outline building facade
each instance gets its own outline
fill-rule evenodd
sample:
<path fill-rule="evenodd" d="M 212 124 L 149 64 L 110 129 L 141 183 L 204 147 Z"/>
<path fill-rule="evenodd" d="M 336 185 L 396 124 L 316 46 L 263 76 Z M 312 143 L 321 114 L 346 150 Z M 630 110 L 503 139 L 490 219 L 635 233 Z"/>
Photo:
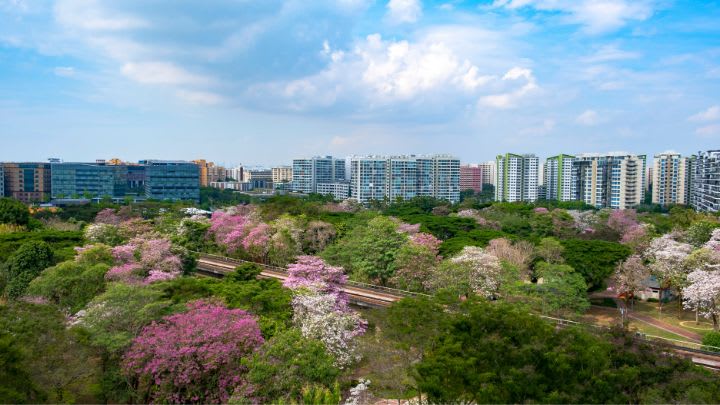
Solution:
<path fill-rule="evenodd" d="M 496 163 L 495 161 L 489 161 L 487 162 L 479 163 L 478 165 L 481 170 L 482 179 L 481 181 L 483 185 L 495 185 L 495 181 Z"/>
<path fill-rule="evenodd" d="M 699 211 L 712 212 L 718 212 L 720 209 L 720 150 L 710 150 L 705 152 L 699 152 L 694 158 L 692 173 L 691 202 L 691 206 Z"/>
<path fill-rule="evenodd" d="M 177 161 L 146 160 L 139 163 L 146 165 L 145 195 L 147 199 L 181 201 L 199 201 L 200 169 L 197 164 L 191 162 Z"/>
<path fill-rule="evenodd" d="M 244 170 L 243 166 L 236 166 L 236 167 L 228 169 L 226 169 L 225 174 L 226 179 L 231 179 L 236 182 L 240 182 L 244 181 Z"/>
<path fill-rule="evenodd" d="M 0 198 L 4 197 L 5 195 L 5 190 L 4 167 L 2 163 L 0 163 Z"/>
<path fill-rule="evenodd" d="M 538 180 L 539 158 L 532 154 L 521 155 L 517 154 L 507 153 L 508 154 L 496 156 L 496 170 L 495 177 L 496 181 L 495 190 L 495 200 L 509 202 L 533 202 L 538 200 Z"/>
<path fill-rule="evenodd" d="M 468 190 L 472 190 L 478 193 L 482 191 L 483 181 L 483 169 L 477 164 L 469 164 L 465 165 L 460 165 L 460 187 L 461 191 Z"/>
<path fill-rule="evenodd" d="M 620 154 L 603 155 L 593 154 L 585 154 L 577 156 L 573 161 L 572 176 L 573 199 L 581 201 L 598 208 L 624 209 L 631 208 L 642 203 L 644 198 L 646 178 L 646 155 Z"/>
<path fill-rule="evenodd" d="M 330 183 L 343 182 L 346 180 L 345 175 L 345 160 L 334 158 L 330 156 L 320 157 L 318 156 L 306 159 L 294 159 L 292 170 L 292 190 L 304 193 L 317 193 L 317 184 L 322 183 Z"/>
<path fill-rule="evenodd" d="M 122 197 L 126 195 L 127 179 L 127 165 L 107 165 L 103 162 L 96 163 L 51 163 L 51 198 L 105 198 Z"/>
<path fill-rule="evenodd" d="M 550 157 L 544 162 L 544 188 L 544 196 L 538 196 L 539 199 L 543 199 L 561 201 L 569 201 L 573 200 L 572 189 L 572 165 L 574 160 L 574 156 L 563 154 Z"/>
<path fill-rule="evenodd" d="M 652 184 L 652 203 L 661 205 L 678 204 L 686 205 L 690 203 L 691 169 L 692 158 L 683 157 L 679 154 L 673 153 L 662 153 L 654 156 L 653 169 L 651 171 L 653 175 Z"/>
<path fill-rule="evenodd" d="M 270 170 L 272 170 L 272 183 L 285 183 L 292 182 L 293 178 L 293 168 L 289 166 L 281 166 L 279 167 L 274 167 Z"/>
<path fill-rule="evenodd" d="M 49 199 L 51 190 L 51 184 L 50 163 L 3 163 L 4 185 L 4 196 L 11 197 L 26 203 L 39 202 L 45 201 Z"/>
<path fill-rule="evenodd" d="M 352 198 L 361 203 L 367 203 L 373 200 L 388 201 L 394 201 L 400 199 L 411 199 L 418 196 L 426 196 L 455 202 L 459 201 L 460 193 L 460 164 L 459 159 L 448 155 L 434 155 L 430 156 L 373 156 L 353 157 L 350 162 L 351 174 L 350 188 Z"/>
<path fill-rule="evenodd" d="M 350 186 L 348 182 L 337 182 L 335 183 L 319 183 L 317 186 L 317 193 L 325 195 L 332 195 L 337 200 L 344 200 L 350 197 Z"/>
<path fill-rule="evenodd" d="M 245 181 L 250 183 L 253 189 L 268 189 L 273 188 L 273 180 L 272 171 L 269 169 L 259 169 L 255 170 L 245 170 Z"/>

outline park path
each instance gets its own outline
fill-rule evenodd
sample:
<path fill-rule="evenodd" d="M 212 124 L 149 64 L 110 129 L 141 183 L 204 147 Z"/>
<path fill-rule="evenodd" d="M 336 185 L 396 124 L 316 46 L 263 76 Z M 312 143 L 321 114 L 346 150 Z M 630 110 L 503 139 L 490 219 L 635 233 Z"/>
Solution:
<path fill-rule="evenodd" d="M 653 326 L 687 338 L 699 343 L 703 337 L 699 334 L 698 334 L 660 320 L 643 314 L 639 314 L 634 312 L 629 312 L 628 317 L 631 319 L 649 324 Z"/>

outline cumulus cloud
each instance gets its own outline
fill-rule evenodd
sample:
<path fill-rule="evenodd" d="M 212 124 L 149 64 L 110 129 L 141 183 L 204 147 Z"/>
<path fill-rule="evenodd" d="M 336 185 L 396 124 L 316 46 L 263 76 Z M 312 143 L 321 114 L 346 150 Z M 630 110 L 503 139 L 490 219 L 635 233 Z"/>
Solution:
<path fill-rule="evenodd" d="M 422 6 L 420 0 L 390 0 L 387 4 L 387 18 L 394 23 L 414 23 L 422 16 Z"/>
<path fill-rule="evenodd" d="M 584 31 L 590 34 L 599 34 L 614 31 L 633 21 L 642 21 L 651 17 L 654 10 L 654 2 L 650 0 L 495 0 L 493 4 L 496 7 L 503 7 L 509 9 L 518 9 L 529 7 L 542 11 L 563 13 L 565 21 L 572 24 L 578 24 L 584 26 Z"/>
<path fill-rule="evenodd" d="M 535 78 L 530 69 L 515 67 L 507 72 L 502 78 L 502 82 L 516 82 L 525 83 L 513 90 L 507 92 L 488 95 L 480 98 L 479 104 L 485 106 L 503 109 L 515 107 L 521 99 L 538 88 Z"/>
<path fill-rule="evenodd" d="M 720 120 L 720 105 L 714 105 L 705 110 L 701 111 L 694 115 L 688 118 L 689 121 L 696 122 L 706 122 Z"/>
<path fill-rule="evenodd" d="M 123 65 L 121 69 L 122 74 L 135 81 L 144 84 L 188 85 L 202 85 L 211 83 L 213 81 L 206 77 L 190 73 L 186 70 L 171 63 L 165 62 L 137 62 L 139 63 L 130 62 Z"/>
<path fill-rule="evenodd" d="M 316 74 L 285 82 L 280 81 L 253 87 L 250 97 L 266 97 L 273 94 L 285 99 L 290 109 L 299 111 L 330 107 L 340 104 L 355 106 L 365 111 L 385 109 L 389 104 L 409 108 L 420 106 L 444 106 L 473 105 L 480 100 L 482 106 L 508 108 L 513 106 L 538 86 L 532 72 L 527 68 L 513 67 L 497 73 L 497 68 L 488 69 L 472 62 L 453 48 L 454 43 L 447 34 L 427 33 L 415 41 L 401 40 L 387 40 L 377 33 L 357 41 L 351 49 L 335 50 L 325 41 L 321 52 L 329 59 L 327 68 Z"/>
<path fill-rule="evenodd" d="M 599 118 L 597 113 L 593 110 L 587 110 L 582 113 L 576 117 L 575 122 L 581 125 L 587 126 L 591 126 L 595 125 L 599 122 Z"/>

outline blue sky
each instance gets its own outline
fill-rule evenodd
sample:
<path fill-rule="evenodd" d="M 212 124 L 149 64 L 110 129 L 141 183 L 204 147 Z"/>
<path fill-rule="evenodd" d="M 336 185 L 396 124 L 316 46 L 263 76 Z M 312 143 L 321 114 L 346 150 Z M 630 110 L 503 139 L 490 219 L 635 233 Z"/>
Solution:
<path fill-rule="evenodd" d="M 544 157 L 559 153 L 622 151 L 649 154 L 675 149 L 683 154 L 720 147 L 720 2 L 695 0 L 490 0 L 486 1 L 358 0 L 167 1 L 129 0 L 0 0 L 0 160 L 43 160 L 54 156 L 70 161 L 117 157 L 129 160 L 149 158 L 207 159 L 228 164 L 282 164 L 297 156 L 452 152 L 466 162 L 486 161 L 503 152 L 534 152 Z"/>

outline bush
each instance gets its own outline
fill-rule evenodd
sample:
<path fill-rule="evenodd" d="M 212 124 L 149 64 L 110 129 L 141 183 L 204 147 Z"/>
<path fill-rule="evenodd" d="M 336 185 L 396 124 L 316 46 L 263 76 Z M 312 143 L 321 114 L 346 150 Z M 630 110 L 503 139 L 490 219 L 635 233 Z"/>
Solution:
<path fill-rule="evenodd" d="M 29 221 L 29 212 L 27 207 L 21 202 L 17 200 L 9 198 L 0 198 L 0 224 L 9 224 L 23 226 L 27 225 Z"/>
<path fill-rule="evenodd" d="M 10 298 L 17 298 L 23 295 L 28 285 L 33 279 L 39 275 L 41 271 L 53 264 L 53 253 L 50 247 L 47 243 L 40 241 L 32 241 L 24 244 L 8 259 L 5 265 L 6 281 L 7 279 L 6 292 Z"/>
<path fill-rule="evenodd" d="M 715 352 L 720 352 L 720 332 L 714 331 L 706 333 L 702 340 L 703 350 Z"/>

